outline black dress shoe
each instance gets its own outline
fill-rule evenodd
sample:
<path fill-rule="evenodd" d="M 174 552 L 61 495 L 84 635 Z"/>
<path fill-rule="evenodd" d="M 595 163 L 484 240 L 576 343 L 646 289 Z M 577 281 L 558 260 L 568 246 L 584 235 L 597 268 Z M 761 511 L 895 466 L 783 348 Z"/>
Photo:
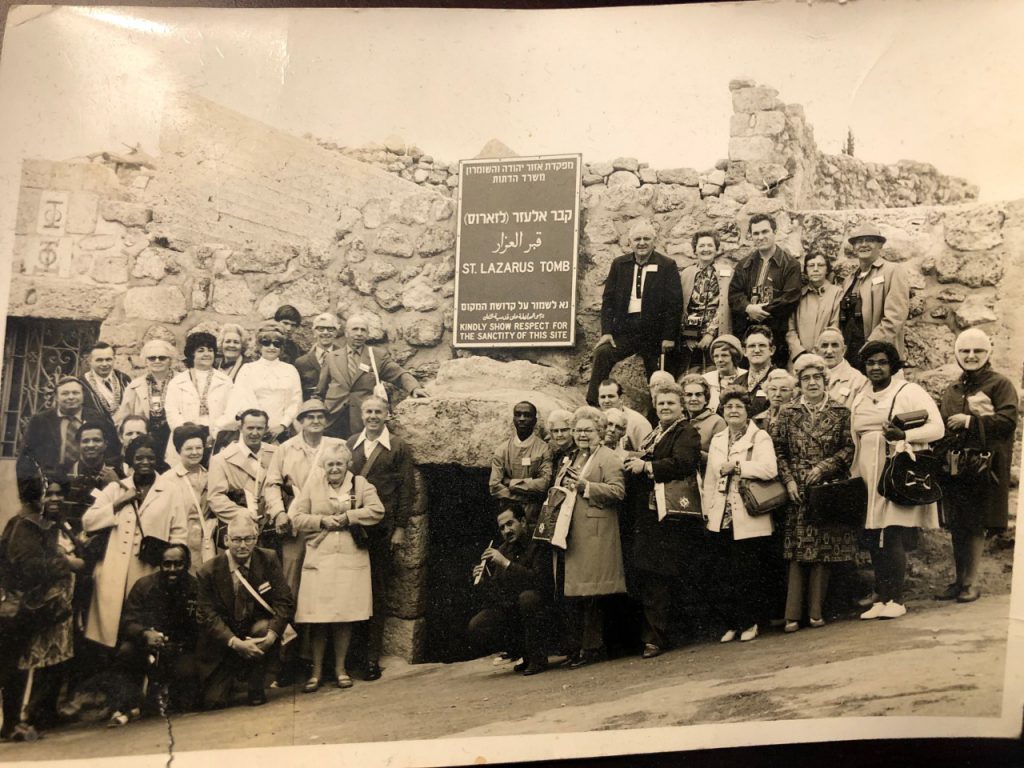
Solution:
<path fill-rule="evenodd" d="M 382 676 L 382 671 L 378 662 L 373 661 L 367 662 L 365 675 L 364 679 L 367 681 L 374 681 L 380 679 Z"/>
<path fill-rule="evenodd" d="M 249 691 L 247 698 L 247 702 L 249 706 L 260 706 L 267 703 L 267 697 L 264 691 L 260 690 L 261 691 Z"/>
<path fill-rule="evenodd" d="M 956 583 L 952 583 L 947 586 L 945 590 L 934 595 L 934 599 L 942 601 L 953 600 L 957 598 L 962 591 L 962 587 Z"/>
<path fill-rule="evenodd" d="M 514 672 L 520 673 L 524 672 L 529 665 L 529 663 L 525 658 L 516 664 L 515 664 L 513 668 Z"/>
<path fill-rule="evenodd" d="M 571 660 L 568 665 L 570 669 L 575 669 L 602 661 L 605 657 L 605 653 L 602 649 L 594 650 L 588 650 L 584 649 L 579 652 L 576 657 Z"/>
<path fill-rule="evenodd" d="M 648 659 L 656 657 L 660 655 L 664 652 L 662 648 L 654 644 L 645 643 L 642 653 L 642 659 Z"/>
<path fill-rule="evenodd" d="M 548 667 L 547 658 L 538 658 L 536 659 L 531 659 L 522 671 L 523 676 L 530 676 L 538 674 L 545 671 Z"/>
<path fill-rule="evenodd" d="M 959 603 L 967 603 L 976 601 L 980 598 L 981 594 L 979 589 L 970 585 L 968 585 L 963 587 L 955 599 Z"/>

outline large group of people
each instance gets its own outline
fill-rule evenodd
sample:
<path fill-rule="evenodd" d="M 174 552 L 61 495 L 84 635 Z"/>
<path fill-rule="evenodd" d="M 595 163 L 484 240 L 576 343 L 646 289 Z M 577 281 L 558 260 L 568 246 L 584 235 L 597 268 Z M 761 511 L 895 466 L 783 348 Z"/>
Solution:
<path fill-rule="evenodd" d="M 297 682 L 314 693 L 329 670 L 340 689 L 354 685 L 347 666 L 355 660 L 364 681 L 379 679 L 388 573 L 412 511 L 413 469 L 409 448 L 389 430 L 388 384 L 418 398 L 426 393 L 383 349 L 366 345 L 371 321 L 355 313 L 347 318 L 343 340 L 339 318 L 327 312 L 312 320 L 317 343 L 306 352 L 290 337 L 303 318 L 287 305 L 252 335 L 236 324 L 225 324 L 216 334 L 198 329 L 186 336 L 181 353 L 166 339 L 148 339 L 139 350 L 145 372 L 134 379 L 114 368 L 114 348 L 101 341 L 89 351 L 86 371 L 56 380 L 52 407 L 30 417 L 16 463 L 21 510 L 7 524 L 0 542 L 0 694 L 3 700 L 3 737 L 23 738 L 76 715 L 86 690 L 105 695 L 110 726 L 124 725 L 145 707 L 216 708 L 230 705 L 237 686 L 252 706 L 266 702 L 265 676 L 281 687 Z"/>
<path fill-rule="evenodd" d="M 501 652 L 524 675 L 541 674 L 557 656 L 574 669 L 607 657 L 606 627 L 633 624 L 641 656 L 656 658 L 675 644 L 686 602 L 714 619 L 721 642 L 750 642 L 774 623 L 787 633 L 824 626 L 831 567 L 870 552 L 875 578 L 860 619 L 894 619 L 905 614 L 907 558 L 920 530 L 944 525 L 952 534 L 956 578 L 936 597 L 967 603 L 979 598 L 978 573 L 986 533 L 1006 527 L 1013 436 L 1019 419 L 1016 388 L 990 365 L 991 340 L 977 328 L 957 336 L 954 354 L 964 374 L 936 401 L 902 374 L 909 293 L 902 267 L 881 257 L 882 234 L 865 225 L 848 238 L 859 268 L 840 283 L 827 256 L 812 253 L 801 263 L 775 243 L 775 220 L 759 213 L 748 224 L 754 249 L 735 266 L 719 264 L 718 233 L 699 231 L 691 239 L 697 263 L 683 270 L 655 249 L 656 232 L 646 221 L 631 228 L 632 251 L 611 263 L 585 407 L 542 414 L 527 400 L 513 405 L 510 434 L 495 445 L 488 484 L 501 543 L 488 546 L 465 579 L 476 608 L 465 633 L 478 654 Z M 52 407 L 30 417 L 16 465 L 21 506 L 0 537 L 0 696 L 3 700 L 2 737 L 21 738 L 75 715 L 78 692 L 96 684 L 105 696 L 110 726 L 122 726 L 147 707 L 212 709 L 230 705 L 243 691 L 250 706 L 265 703 L 267 681 L 313 694 L 328 681 L 342 689 L 379 678 L 389 575 L 413 511 L 413 465 L 409 446 L 390 429 L 389 386 L 413 397 L 427 396 L 415 378 L 370 339 L 370 320 L 356 313 L 341 321 L 328 312 L 311 320 L 316 344 L 304 351 L 292 337 L 302 317 L 287 305 L 251 333 L 234 324 L 186 335 L 181 353 L 167 339 L 151 338 L 140 346 L 144 373 L 133 379 L 114 368 L 114 349 L 101 341 L 89 352 L 86 371 L 56 381 Z M 649 377 L 650 411 L 630 408 L 612 369 L 632 354 L 640 354 Z"/>

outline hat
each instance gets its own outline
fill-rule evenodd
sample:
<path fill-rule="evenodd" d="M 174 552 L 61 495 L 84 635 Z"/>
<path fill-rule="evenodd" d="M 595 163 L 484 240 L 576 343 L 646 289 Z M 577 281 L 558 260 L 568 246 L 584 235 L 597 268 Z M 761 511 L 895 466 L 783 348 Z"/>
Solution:
<path fill-rule="evenodd" d="M 269 321 L 264 321 L 259 327 L 257 331 L 257 336 L 267 333 L 276 333 L 286 337 L 285 329 L 279 322 L 271 320 Z"/>
<path fill-rule="evenodd" d="M 336 329 L 340 329 L 340 322 L 337 316 L 329 312 L 325 312 L 318 315 L 313 320 L 311 325 L 315 328 L 318 326 L 326 326 L 328 325 Z"/>
<path fill-rule="evenodd" d="M 862 224 L 854 229 L 848 236 L 848 242 L 852 245 L 855 241 L 860 239 L 871 240 L 875 240 L 883 244 L 886 242 L 886 238 L 884 237 L 876 226 L 869 224 Z"/>
<path fill-rule="evenodd" d="M 729 334 L 724 334 L 715 338 L 709 347 L 713 350 L 716 345 L 724 344 L 732 348 L 741 356 L 744 354 L 743 346 L 741 342 L 736 336 Z"/>
<path fill-rule="evenodd" d="M 315 412 L 320 412 L 327 413 L 326 407 L 322 400 L 315 398 L 310 398 L 303 403 L 296 416 L 296 419 L 300 419 L 307 414 Z"/>

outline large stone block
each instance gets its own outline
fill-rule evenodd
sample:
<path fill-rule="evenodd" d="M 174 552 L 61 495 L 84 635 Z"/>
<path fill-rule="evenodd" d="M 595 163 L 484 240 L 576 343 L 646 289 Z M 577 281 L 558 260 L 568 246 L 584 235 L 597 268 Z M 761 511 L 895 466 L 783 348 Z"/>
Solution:
<path fill-rule="evenodd" d="M 700 200 L 700 192 L 698 188 L 679 185 L 658 185 L 654 194 L 653 205 L 654 211 L 660 213 L 683 209 Z"/>
<path fill-rule="evenodd" d="M 779 91 L 768 87 L 750 87 L 736 89 L 731 92 L 734 112 L 745 113 L 780 109 L 784 107 L 782 103 L 777 97 Z"/>
<path fill-rule="evenodd" d="M 124 300 L 124 312 L 127 317 L 151 320 L 159 322 L 179 323 L 187 313 L 185 298 L 179 286 L 144 286 L 127 289 Z M 227 314 L 245 314 L 240 312 Z"/>
<path fill-rule="evenodd" d="M 385 226 L 378 230 L 373 249 L 377 253 L 396 256 L 409 259 L 415 251 L 409 235 L 390 226 Z"/>
<path fill-rule="evenodd" d="M 129 277 L 128 264 L 128 257 L 123 254 L 109 254 L 103 253 L 95 256 L 90 274 L 93 280 L 102 283 L 109 283 L 122 284 L 127 282 Z"/>
<path fill-rule="evenodd" d="M 103 164 L 59 162 L 52 164 L 51 184 L 53 189 L 105 193 L 110 194 L 115 197 L 122 194 L 120 183 L 113 169 Z"/>
<path fill-rule="evenodd" d="M 436 309 L 440 303 L 440 298 L 435 287 L 425 277 L 421 276 L 406 284 L 402 294 L 402 303 L 406 309 L 422 312 L 427 312 Z"/>
<path fill-rule="evenodd" d="M 447 228 L 439 226 L 432 226 L 425 229 L 417 238 L 413 248 L 415 252 L 424 257 L 441 253 L 454 247 L 456 238 L 454 232 Z"/>
<path fill-rule="evenodd" d="M 584 228 L 584 239 L 587 244 L 602 244 L 617 243 L 620 237 L 612 217 L 606 214 L 598 213 L 588 214 Z"/>
<path fill-rule="evenodd" d="M 944 365 L 954 362 L 953 347 L 955 336 L 948 326 L 942 324 L 916 323 L 908 326 L 906 330 L 906 337 L 907 359 L 909 364 L 920 370 L 926 370 L 938 368 Z"/>
<path fill-rule="evenodd" d="M 402 288 L 390 282 L 384 282 L 376 285 L 373 291 L 374 298 L 381 308 L 389 312 L 393 312 L 402 308 L 403 304 L 402 298 L 403 292 Z"/>
<path fill-rule="evenodd" d="M 398 656 L 410 662 L 416 662 L 422 660 L 426 646 L 426 620 L 422 618 L 413 620 L 390 617 L 385 620 L 383 635 L 383 644 L 385 654 Z"/>
<path fill-rule="evenodd" d="M 417 347 L 431 347 L 436 345 L 441 341 L 444 332 L 443 319 L 438 316 L 421 316 L 403 317 L 399 323 L 399 329 L 401 336 L 409 345 Z"/>
<path fill-rule="evenodd" d="M 962 251 L 978 251 L 992 249 L 1003 241 L 1002 228 L 1006 214 L 996 206 L 977 206 L 970 208 L 947 212 L 943 219 L 945 239 L 950 246 Z"/>
<path fill-rule="evenodd" d="M 106 221 L 116 221 L 127 227 L 145 227 L 152 219 L 152 209 L 142 204 L 111 200 L 104 200 L 100 208 L 100 214 Z"/>
<path fill-rule="evenodd" d="M 405 619 L 415 619 L 425 615 L 427 607 L 426 569 L 421 567 L 413 568 L 407 568 L 399 566 L 393 569 L 388 587 L 386 603 L 387 613 L 394 617 Z"/>
<path fill-rule="evenodd" d="M 630 171 L 621 170 L 617 170 L 608 177 L 607 183 L 608 187 L 640 187 L 640 180 L 636 174 Z"/>
<path fill-rule="evenodd" d="M 330 309 L 331 302 L 330 277 L 324 272 L 310 272 L 285 284 L 279 291 L 280 303 L 294 305 L 304 317 L 310 317 Z"/>
<path fill-rule="evenodd" d="M 97 221 L 97 213 L 99 205 L 99 196 L 93 193 L 85 192 L 73 192 L 69 198 L 67 213 L 67 223 L 66 232 L 73 234 L 90 234 L 96 231 Z"/>
<path fill-rule="evenodd" d="M 232 315 L 245 315 L 250 313 L 256 300 L 256 296 L 250 288 L 244 279 L 221 278 L 215 281 L 211 302 L 213 310 L 221 314 Z"/>
<path fill-rule="evenodd" d="M 636 158 L 628 157 L 620 157 L 612 160 L 612 167 L 617 171 L 622 170 L 634 173 L 638 172 L 639 168 L 639 163 Z"/>
<path fill-rule="evenodd" d="M 266 245 L 258 248 L 246 248 L 232 253 L 227 259 L 226 263 L 229 271 L 236 274 L 248 273 L 281 274 L 287 270 L 289 262 L 298 255 L 297 249 L 291 246 Z"/>
<path fill-rule="evenodd" d="M 592 163 L 589 165 L 590 173 L 604 177 L 610 176 L 615 170 L 614 166 L 610 163 L 598 162 L 600 163 Z"/>
<path fill-rule="evenodd" d="M 753 162 L 763 160 L 774 161 L 776 156 L 775 149 L 775 144 L 770 138 L 762 136 L 753 136 L 749 137 L 732 137 L 729 142 L 729 159 L 733 161 L 742 161 Z"/>
<path fill-rule="evenodd" d="M 412 516 L 405 528 L 405 543 L 395 549 L 395 560 L 401 566 L 408 569 L 419 568 L 427 562 L 428 552 L 428 517 L 425 513 Z M 421 505 L 425 508 L 428 502 L 426 487 L 422 480 L 416 484 L 416 495 L 415 504 Z"/>
<path fill-rule="evenodd" d="M 112 248 L 118 244 L 118 238 L 112 234 L 96 234 L 85 236 L 79 239 L 76 245 L 81 251 L 97 251 L 106 250 Z"/>
<path fill-rule="evenodd" d="M 168 256 L 171 252 L 153 248 L 146 248 L 136 258 L 132 270 L 132 276 L 138 278 L 151 278 L 157 280 L 162 279 L 167 272 Z"/>
<path fill-rule="evenodd" d="M 12 316 L 39 317 L 79 320 L 104 320 L 113 310 L 115 301 L 125 290 L 109 286 L 91 285 L 54 278 L 47 278 L 14 274 L 11 280 L 8 314 Z"/>
<path fill-rule="evenodd" d="M 695 187 L 699 186 L 700 180 L 699 174 L 695 169 L 689 168 L 677 168 L 673 169 L 662 169 L 657 172 L 658 181 L 667 184 L 680 184 Z"/>
<path fill-rule="evenodd" d="M 995 322 L 998 318 L 989 301 L 980 296 L 973 295 L 955 309 L 955 319 L 958 327 L 963 329 L 987 323 Z"/>
<path fill-rule="evenodd" d="M 1009 258 L 1000 248 L 989 252 L 968 254 L 964 259 L 957 280 L 962 284 L 971 288 L 976 288 L 999 285 L 1004 273 L 1003 261 Z"/>

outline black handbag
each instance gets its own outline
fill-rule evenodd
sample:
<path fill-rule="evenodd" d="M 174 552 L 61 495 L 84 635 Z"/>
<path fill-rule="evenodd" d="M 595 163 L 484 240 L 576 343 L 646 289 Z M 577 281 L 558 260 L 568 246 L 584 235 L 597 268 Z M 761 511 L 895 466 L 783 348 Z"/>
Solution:
<path fill-rule="evenodd" d="M 946 459 L 945 475 L 953 480 L 968 483 L 989 483 L 998 485 L 999 481 L 993 470 L 993 453 L 986 449 L 987 443 L 985 433 L 984 422 L 979 417 L 978 422 L 981 448 L 970 448 L 966 446 L 968 436 L 967 431 L 963 430 L 955 447 L 948 449 Z M 966 394 L 964 400 L 966 406 Z"/>
<path fill-rule="evenodd" d="M 935 453 L 929 450 L 918 450 L 912 455 L 906 451 L 890 454 L 887 447 L 887 455 L 876 489 L 878 494 L 895 503 L 906 506 L 914 506 L 938 502 L 942 497 L 942 491 L 938 481 L 943 463 Z M 896 398 L 906 385 L 905 383 L 897 392 L 890 407 L 889 420 L 891 421 Z"/>
<path fill-rule="evenodd" d="M 783 482 L 777 477 L 770 480 L 744 479 L 739 479 L 738 490 L 746 513 L 752 517 L 758 517 L 766 515 L 775 510 L 784 506 L 789 500 L 789 494 Z M 753 444 L 747 450 L 747 461 L 751 460 L 753 452 Z"/>
<path fill-rule="evenodd" d="M 809 524 L 817 526 L 839 525 L 856 528 L 863 528 L 865 522 L 867 503 L 867 487 L 862 477 L 854 477 L 807 487 L 807 504 L 805 510 L 805 519 Z"/>

